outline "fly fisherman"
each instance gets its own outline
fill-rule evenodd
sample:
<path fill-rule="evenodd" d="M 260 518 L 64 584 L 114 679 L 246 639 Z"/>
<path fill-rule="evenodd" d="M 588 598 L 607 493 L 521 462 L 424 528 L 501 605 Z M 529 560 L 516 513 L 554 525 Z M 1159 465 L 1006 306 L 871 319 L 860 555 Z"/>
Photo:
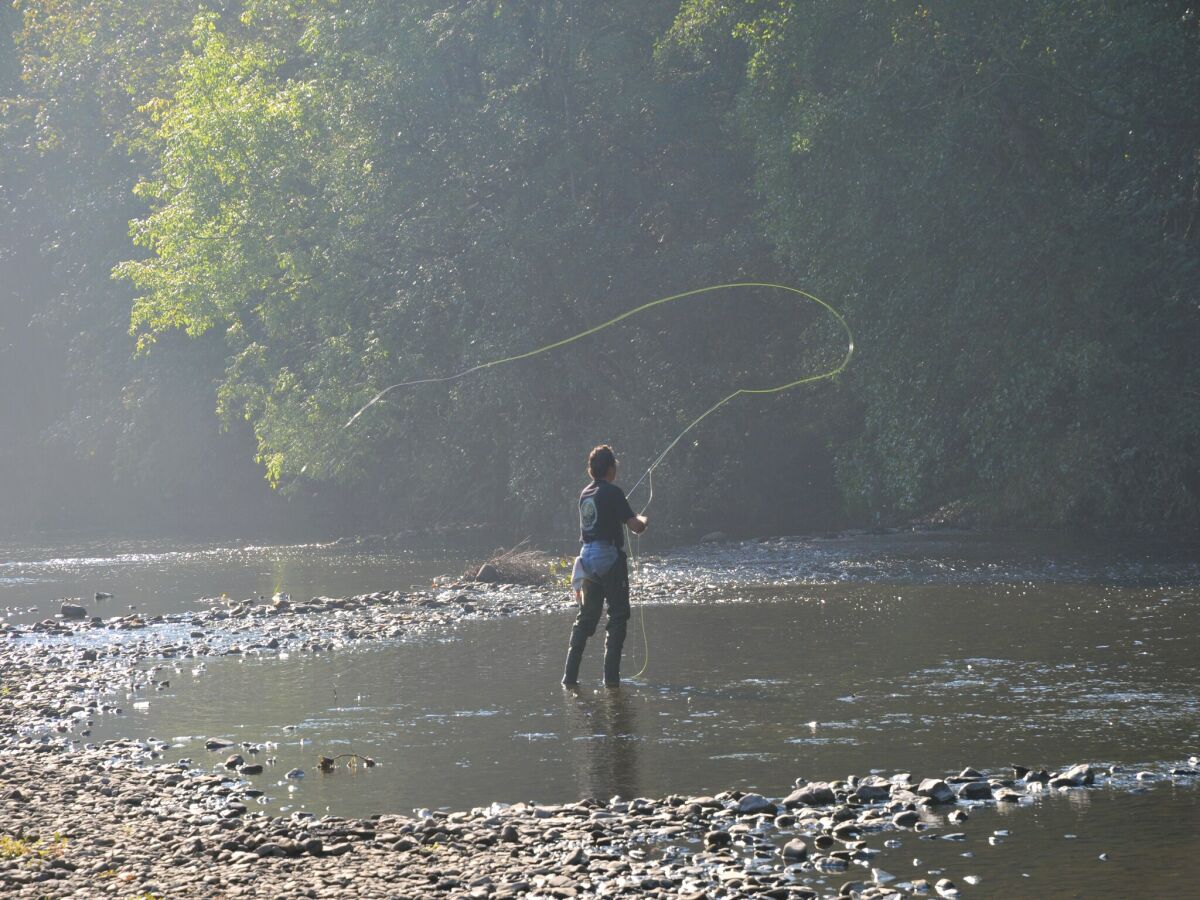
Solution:
<path fill-rule="evenodd" d="M 582 547 L 572 575 L 572 583 L 579 605 L 579 611 L 572 630 L 562 683 L 567 686 L 577 685 L 580 665 L 587 639 L 594 634 L 605 602 L 608 610 L 604 659 L 604 680 L 607 687 L 619 687 L 620 658 L 630 614 L 628 568 L 624 547 L 623 525 L 633 533 L 640 534 L 647 528 L 647 517 L 634 514 L 623 490 L 614 484 L 617 472 L 617 461 L 610 446 L 601 445 L 592 450 L 588 459 L 588 473 L 592 481 L 582 492 L 579 501 L 580 526 Z"/>

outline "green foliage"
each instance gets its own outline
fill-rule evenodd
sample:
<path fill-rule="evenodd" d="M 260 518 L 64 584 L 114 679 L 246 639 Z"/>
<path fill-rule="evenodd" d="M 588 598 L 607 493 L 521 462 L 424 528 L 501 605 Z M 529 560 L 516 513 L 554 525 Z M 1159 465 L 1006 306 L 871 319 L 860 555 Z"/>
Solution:
<path fill-rule="evenodd" d="M 135 358 L 128 332 L 132 292 L 107 276 L 113 264 L 129 255 L 128 221 L 145 210 L 131 190 L 149 165 L 139 149 L 144 119 L 138 108 L 169 92 L 181 53 L 189 44 L 199 0 L 23 0 L 0 17 L 0 283 L 0 412 L 8 426 L 0 455 L 0 480 L 5 496 L 0 522 L 27 537 L 32 529 L 120 525 L 125 529 L 155 529 L 157 516 L 190 523 L 219 511 L 232 498 L 253 498 L 260 479 L 239 435 L 220 436 L 213 414 L 212 378 L 221 371 L 224 353 L 220 340 L 172 341 L 160 359 Z"/>
<path fill-rule="evenodd" d="M 254 455 L 270 483 L 296 494 L 319 486 L 370 498 L 396 522 L 535 521 L 547 532 L 571 528 L 570 493 L 592 443 L 616 441 L 629 474 L 732 386 L 775 383 L 823 368 L 839 337 L 816 315 L 762 296 L 677 307 L 565 351 L 455 384 L 392 393 L 348 430 L 341 425 L 386 384 L 445 374 L 566 336 L 653 297 L 748 276 L 803 285 L 845 312 L 860 340 L 853 366 L 837 383 L 723 409 L 664 465 L 655 511 L 670 521 L 755 529 L 792 526 L 800 501 L 833 505 L 821 482 L 837 476 L 842 508 L 859 517 L 901 517 L 962 499 L 1002 520 L 1039 522 L 1194 520 L 1200 505 L 1200 373 L 1197 344 L 1200 27 L 1188 3 L 1091 0 L 896 3 L 892 0 L 656 0 L 495 2 L 256 0 L 244 3 L 23 0 L 9 17 L 21 66 L 0 67 L 0 200 L 24 229 L 3 232 L 0 260 L 37 257 L 46 270 L 17 289 L 11 328 L 37 318 L 58 358 L 35 349 L 0 359 L 6 377 L 39 366 L 64 370 L 52 420 L 27 423 L 147 486 L 197 484 L 227 468 L 205 431 L 214 404 L 227 428 L 253 431 Z M 36 458 L 37 439 L 17 449 Z"/>
<path fill-rule="evenodd" d="M 233 34 L 209 16 L 197 19 L 195 48 L 184 56 L 173 96 L 145 108 L 154 125 L 146 144 L 158 161 L 158 173 L 138 187 L 154 208 L 132 231 L 149 256 L 116 267 L 138 290 L 132 322 L 143 348 L 168 331 L 223 332 L 230 355 L 219 397 L 223 413 L 252 420 L 270 481 L 293 486 L 302 478 L 376 484 L 428 516 L 478 516 L 460 504 L 479 504 L 488 518 L 515 493 L 531 508 L 573 485 L 575 474 L 546 477 L 596 439 L 596 423 L 615 422 L 628 401 L 619 362 L 594 343 L 575 358 L 508 370 L 449 390 L 412 391 L 380 405 L 353 430 L 340 427 L 380 387 L 403 378 L 451 371 L 579 330 L 607 313 L 676 288 L 680 272 L 708 269 L 716 218 L 739 208 L 738 194 L 699 189 L 729 157 L 724 148 L 661 126 L 669 108 L 685 99 L 683 113 L 711 127 L 703 97 L 655 78 L 652 45 L 674 11 L 670 3 L 599 6 L 571 2 L 444 10 L 435 4 L 364 4 L 350 17 L 318 3 L 259 3 Z M 650 361 L 634 377 L 674 392 L 662 405 L 681 418 L 701 404 L 679 407 L 680 367 L 672 360 Z M 669 424 L 646 436 L 643 456 L 669 437 Z M 592 398 L 596 377 L 580 360 L 601 368 L 608 396 Z M 647 347 L 653 344 L 635 328 L 618 339 Z M 660 185 L 666 168 L 677 178 L 667 196 Z M 712 376 L 714 400 L 731 371 Z"/>
<path fill-rule="evenodd" d="M 1189 518 L 1199 496 L 1195 349 L 1200 330 L 1193 302 L 1197 289 L 1197 103 L 1200 99 L 1200 36 L 1194 11 L 1180 3 L 1121 4 L 1099 0 L 1035 4 L 1024 2 L 898 4 L 878 2 L 686 3 L 671 33 L 677 51 L 701 62 L 715 55 L 750 54 L 730 117 L 754 143 L 761 226 L 785 266 L 830 286 L 830 296 L 844 297 L 863 344 L 846 386 L 855 400 L 838 455 L 844 491 L 862 510 L 916 512 L 958 497 L 977 498 L 997 518 L 1044 522 Z"/>
<path fill-rule="evenodd" d="M 56 832 L 49 840 L 38 838 L 20 838 L 0 833 L 0 860 L 12 860 L 26 857 L 41 860 L 62 856 L 67 846 L 67 838 Z"/>

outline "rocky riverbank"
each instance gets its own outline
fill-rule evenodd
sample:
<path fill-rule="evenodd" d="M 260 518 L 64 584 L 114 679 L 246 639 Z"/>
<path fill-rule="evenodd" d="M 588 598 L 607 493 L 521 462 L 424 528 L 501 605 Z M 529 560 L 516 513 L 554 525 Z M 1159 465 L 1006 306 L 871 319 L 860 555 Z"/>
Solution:
<path fill-rule="evenodd" d="M 969 769 L 948 777 L 867 776 L 826 783 L 800 783 L 771 797 L 732 791 L 708 797 L 590 798 L 558 806 L 498 805 L 466 811 L 349 819 L 298 812 L 280 816 L 260 804 L 262 766 L 247 748 L 213 737 L 203 758 L 179 759 L 168 741 L 87 742 L 92 724 L 101 716 L 119 714 L 115 692 L 128 687 L 166 687 L 156 661 L 209 654 L 272 653 L 287 648 L 320 652 L 370 637 L 426 633 L 469 616 L 512 615 L 561 601 L 557 591 L 475 589 L 457 584 L 439 591 L 371 594 L 355 598 L 210 604 L 208 611 L 148 621 L 126 616 L 104 621 L 65 618 L 17 629 L 0 646 L 3 705 L 0 715 L 0 886 L 13 897 L 205 897 L 471 897 L 475 898 L 617 896 L 741 898 L 954 896 L 971 889 L 971 870 L 924 872 L 905 881 L 887 873 L 888 855 L 902 837 L 956 841 L 970 812 L 982 806 L 1028 804 L 1051 791 L 1085 791 L 1111 780 L 1194 779 L 1196 760 L 1169 770 L 1137 773 L 1080 765 L 1058 772 L 1018 769 L 990 773 Z M 316 764 L 307 777 L 324 777 Z"/>

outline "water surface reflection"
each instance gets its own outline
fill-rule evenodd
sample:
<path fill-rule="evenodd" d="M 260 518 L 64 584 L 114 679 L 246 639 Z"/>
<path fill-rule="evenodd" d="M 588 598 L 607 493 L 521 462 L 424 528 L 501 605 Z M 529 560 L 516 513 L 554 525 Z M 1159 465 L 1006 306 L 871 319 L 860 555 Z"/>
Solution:
<path fill-rule="evenodd" d="M 208 660 L 203 675 L 188 679 L 191 663 L 180 660 L 170 691 L 129 698 L 130 715 L 98 723 L 93 737 L 216 735 L 251 741 L 277 741 L 279 766 L 312 768 L 317 752 L 360 752 L 382 763 L 355 779 L 310 778 L 293 800 L 354 815 L 425 806 L 468 807 L 491 802 L 711 792 L 733 787 L 781 795 L 796 777 L 834 778 L 884 767 L 920 773 L 1015 762 L 1053 766 L 1082 759 L 1132 764 L 1179 759 L 1196 751 L 1200 722 L 1199 599 L 1195 591 L 1082 586 L 946 586 L 895 589 L 870 586 L 775 589 L 773 601 L 652 607 L 646 613 L 653 657 L 646 677 L 611 696 L 599 686 L 601 649 L 588 647 L 579 694 L 565 693 L 557 683 L 571 613 L 462 624 L 444 640 L 427 640 L 332 655 Z M 205 758 L 191 743 L 179 754 Z M 641 664 L 635 650 L 628 668 Z"/>
<path fill-rule="evenodd" d="M 634 696 L 629 689 L 567 689 L 563 688 L 563 704 L 567 726 L 566 732 L 573 744 L 570 753 L 571 762 L 576 774 L 579 796 L 606 799 L 616 796 L 631 798 L 641 796 L 639 770 L 639 744 L 644 738 L 638 720 L 638 706 Z"/>

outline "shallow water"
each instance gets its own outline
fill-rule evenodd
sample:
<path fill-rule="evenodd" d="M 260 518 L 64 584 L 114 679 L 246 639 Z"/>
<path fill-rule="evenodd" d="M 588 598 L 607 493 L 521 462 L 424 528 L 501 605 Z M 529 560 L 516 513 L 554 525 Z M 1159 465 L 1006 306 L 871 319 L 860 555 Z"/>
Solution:
<path fill-rule="evenodd" d="M 381 588 L 427 587 L 433 577 L 460 571 L 466 558 L 462 553 L 364 550 L 353 545 L 309 544 L 278 546 L 180 546 L 161 543 L 91 544 L 54 547 L 0 546 L 0 618 L 23 624 L 54 616 L 64 598 L 79 598 L 90 614 L 108 617 L 136 611 L 146 616 L 201 609 L 200 599 L 227 595 L 233 598 L 268 597 L 281 590 L 303 598 L 314 595 L 343 596 Z M 95 600 L 97 591 L 114 595 L 111 599 Z"/>
<path fill-rule="evenodd" d="M 1076 586 L 1049 589 L 946 586 L 911 588 L 881 598 L 874 589 L 810 588 L 773 602 L 651 607 L 645 611 L 652 661 L 646 676 L 616 694 L 587 683 L 577 694 L 556 685 L 571 614 L 463 624 L 448 640 L 401 644 L 340 655 L 181 661 L 170 691 L 131 695 L 123 718 L 100 722 L 92 738 L 196 735 L 279 743 L 276 769 L 311 768 L 317 753 L 356 752 L 381 764 L 352 778 L 315 775 L 294 798 L 312 808 L 359 814 L 424 806 L 468 807 L 486 802 L 711 792 L 734 786 L 779 796 L 797 776 L 831 779 L 880 767 L 923 774 L 967 766 L 1057 765 L 1082 759 L 1136 765 L 1177 760 L 1200 748 L 1199 660 L 1188 634 L 1200 633 L 1200 610 L 1193 594 Z M 641 667 L 640 625 L 634 618 L 627 671 Z M 584 679 L 598 680 L 600 641 L 592 641 Z M 183 742 L 181 754 L 206 759 L 197 742 Z"/>
<path fill-rule="evenodd" d="M 702 594 L 704 603 L 643 606 L 650 652 L 648 673 L 617 693 L 598 688 L 600 635 L 590 645 L 581 691 L 565 692 L 557 683 L 572 613 L 462 624 L 449 635 L 334 654 L 169 661 L 161 674 L 172 686 L 123 698 L 124 714 L 97 720 L 91 739 L 155 736 L 177 744 L 165 758 L 189 757 L 202 766 L 221 762 L 201 744 L 210 735 L 267 745 L 256 758 L 276 760 L 256 781 L 270 807 L 358 815 L 425 807 L 467 808 L 496 801 L 567 801 L 583 796 L 698 794 L 738 787 L 780 797 L 797 777 L 829 779 L 870 772 L 936 774 L 968 766 L 996 770 L 1011 762 L 1052 768 L 1080 761 L 1161 768 L 1200 752 L 1200 580 L 1188 550 L 1123 543 L 1082 553 L 1026 542 L 943 534 L 684 549 L 647 560 L 647 572 L 676 587 L 672 601 Z M 977 811 L 963 829 L 967 842 L 925 841 L 908 834 L 876 863 L 904 881 L 941 867 L 967 891 L 962 876 L 978 876 L 982 896 L 1166 896 L 1200 880 L 1198 788 L 1158 783 L 1142 794 L 1114 788 L 1047 798 L 1030 809 Z M 174 612 L 216 572 L 244 593 L 343 594 L 427 582 L 432 573 L 461 569 L 455 556 L 369 555 L 343 550 L 290 548 L 111 565 L 95 589 L 117 582 L 143 601 Z M 377 767 L 321 774 L 316 756 L 354 752 L 378 760 Z M 637 611 L 626 648 L 626 674 L 638 671 L 644 658 Z M 282 777 L 293 766 L 307 771 L 300 781 Z M 989 844 L 993 829 L 1011 832 Z"/>
<path fill-rule="evenodd" d="M 1019 808 L 1003 806 L 975 810 L 966 823 L 927 833 L 929 840 L 910 834 L 900 836 L 901 846 L 878 857 L 877 866 L 896 876 L 897 883 L 925 877 L 932 885 L 939 877 L 951 877 L 964 897 L 1055 898 L 1180 898 L 1196 896 L 1200 878 L 1200 856 L 1196 852 L 1200 826 L 1200 789 L 1167 783 L 1132 792 L 1119 788 L 1075 790 Z M 847 876 L 829 881 L 834 890 L 847 878 L 864 878 L 852 868 Z M 966 840 L 950 841 L 941 836 L 950 832 L 962 833 Z"/>

